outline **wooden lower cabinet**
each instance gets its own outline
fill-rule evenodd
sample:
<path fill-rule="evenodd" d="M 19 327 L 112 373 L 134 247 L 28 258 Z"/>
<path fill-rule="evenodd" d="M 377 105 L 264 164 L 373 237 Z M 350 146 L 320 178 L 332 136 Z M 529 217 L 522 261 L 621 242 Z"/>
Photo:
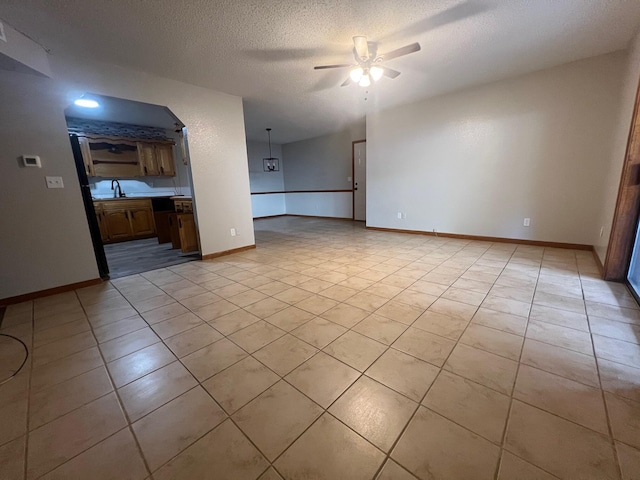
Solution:
<path fill-rule="evenodd" d="M 150 200 L 147 199 L 143 200 L 119 200 L 96 202 L 94 204 L 98 218 L 102 239 L 104 243 L 109 243 L 155 236 L 156 232 L 152 208 Z"/>
<path fill-rule="evenodd" d="M 188 214 L 182 213 L 176 215 L 177 217 L 180 242 L 180 246 L 183 253 L 193 252 L 199 250 L 196 226 L 194 216 L 194 214 L 190 213 Z"/>

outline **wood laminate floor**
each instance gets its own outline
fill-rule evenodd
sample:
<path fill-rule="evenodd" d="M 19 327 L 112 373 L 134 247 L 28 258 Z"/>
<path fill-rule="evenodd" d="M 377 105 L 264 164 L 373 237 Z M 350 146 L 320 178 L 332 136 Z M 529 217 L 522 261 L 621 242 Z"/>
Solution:
<path fill-rule="evenodd" d="M 158 238 L 154 238 L 135 240 L 126 242 L 104 245 L 106 257 L 110 272 L 110 278 L 113 279 L 179 264 L 199 259 L 199 254 L 184 254 L 178 249 L 172 249 L 172 243 L 158 244 Z"/>

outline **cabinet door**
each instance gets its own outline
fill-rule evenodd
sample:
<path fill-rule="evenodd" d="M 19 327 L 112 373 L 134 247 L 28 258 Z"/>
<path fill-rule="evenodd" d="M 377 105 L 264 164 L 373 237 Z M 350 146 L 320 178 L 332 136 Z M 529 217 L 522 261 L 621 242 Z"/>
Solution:
<path fill-rule="evenodd" d="M 195 222 L 193 214 L 179 214 L 177 215 L 180 238 L 181 249 L 183 253 L 198 251 L 198 242 Z"/>
<path fill-rule="evenodd" d="M 80 137 L 78 138 L 82 155 L 84 165 L 87 176 L 95 176 L 95 172 L 90 148 L 89 144 L 89 140 L 85 137 Z"/>
<path fill-rule="evenodd" d="M 160 175 L 167 176 L 175 176 L 175 167 L 173 155 L 173 146 L 168 144 L 156 144 L 156 159 L 160 173 Z"/>
<path fill-rule="evenodd" d="M 104 214 L 105 222 L 106 222 L 110 240 L 125 240 L 132 237 L 132 230 L 128 210 L 124 209 L 105 209 Z"/>
<path fill-rule="evenodd" d="M 106 218 L 104 213 L 102 209 L 96 212 L 102 242 L 107 243 L 110 239 Z"/>
<path fill-rule="evenodd" d="M 139 207 L 129 209 L 130 220 L 131 219 L 132 232 L 134 236 L 147 236 L 155 234 L 155 227 L 152 210 L 150 207 Z"/>
<path fill-rule="evenodd" d="M 159 175 L 159 171 L 156 159 L 155 148 L 154 144 L 149 144 L 140 142 L 137 144 L 138 152 L 138 160 L 141 174 L 147 176 L 152 176 Z"/>

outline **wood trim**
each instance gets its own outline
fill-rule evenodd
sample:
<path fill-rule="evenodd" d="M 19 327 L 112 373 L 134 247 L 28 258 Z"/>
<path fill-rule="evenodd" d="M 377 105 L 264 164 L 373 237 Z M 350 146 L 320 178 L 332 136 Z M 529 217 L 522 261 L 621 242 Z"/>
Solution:
<path fill-rule="evenodd" d="M 251 195 L 259 195 L 276 194 L 299 193 L 351 193 L 354 191 L 351 189 L 343 190 L 293 190 L 283 191 L 261 192 L 252 192 Z"/>
<path fill-rule="evenodd" d="M 100 284 L 104 281 L 99 278 L 56 287 L 11 297 L 0 299 L 0 307 L 12 304 L 19 303 L 47 296 L 63 293 L 70 291 Z"/>
<path fill-rule="evenodd" d="M 286 216 L 296 217 L 309 218 L 317 218 L 326 219 L 343 220 L 347 220 L 352 221 L 354 220 L 350 217 L 343 217 L 321 216 L 313 215 L 291 214 L 286 214 L 282 216 Z"/>
<path fill-rule="evenodd" d="M 366 138 L 361 140 L 352 141 L 352 146 L 351 150 L 352 156 L 352 167 L 351 171 L 352 175 L 352 191 L 355 191 L 355 143 L 361 143 L 366 142 Z M 355 193 L 352 197 L 352 220 L 356 221 L 355 220 Z"/>
<path fill-rule="evenodd" d="M 202 256 L 202 260 L 209 260 L 220 257 L 249 250 L 257 248 L 255 244 L 237 248 L 205 255 Z"/>
<path fill-rule="evenodd" d="M 640 82 L 639 80 L 627 143 L 614 215 L 604 266 L 604 271 L 603 275 L 605 280 L 624 281 L 626 277 L 633 247 L 640 209 L 640 165 L 638 161 L 640 154 L 640 141 L 634 141 L 636 136 L 640 136 L 640 132 L 636 132 L 636 126 L 640 121 Z"/>
<path fill-rule="evenodd" d="M 510 243 L 535 246 L 592 251 L 594 250 L 592 245 L 555 242 L 497 237 L 459 234 L 439 232 L 435 232 L 415 230 L 407 230 L 379 227 L 366 226 L 367 229 L 390 232 L 399 233 L 417 234 L 431 236 L 450 238 L 493 242 L 500 243 Z"/>

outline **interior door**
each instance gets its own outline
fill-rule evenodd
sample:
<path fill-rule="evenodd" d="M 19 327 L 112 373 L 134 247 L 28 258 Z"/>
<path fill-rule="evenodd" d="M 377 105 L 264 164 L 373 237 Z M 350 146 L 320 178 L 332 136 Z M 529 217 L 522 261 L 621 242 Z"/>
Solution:
<path fill-rule="evenodd" d="M 353 216 L 354 220 L 365 221 L 366 219 L 366 141 L 362 141 L 353 143 L 353 163 L 354 187 Z"/>

